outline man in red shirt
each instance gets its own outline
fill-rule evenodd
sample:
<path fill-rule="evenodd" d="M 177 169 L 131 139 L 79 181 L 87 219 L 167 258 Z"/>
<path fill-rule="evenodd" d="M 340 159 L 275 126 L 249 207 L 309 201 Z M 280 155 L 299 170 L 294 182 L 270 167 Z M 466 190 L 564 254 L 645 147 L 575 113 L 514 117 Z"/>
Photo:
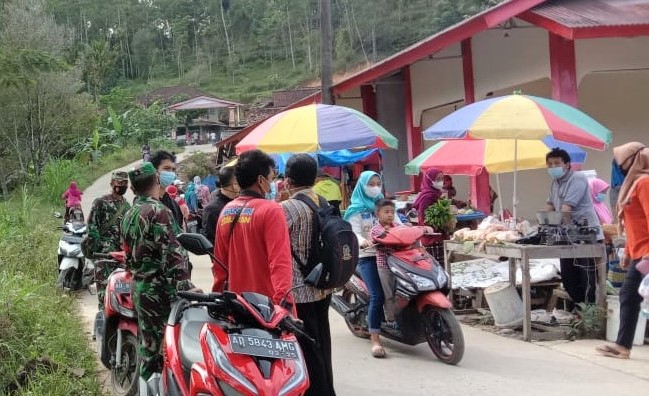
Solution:
<path fill-rule="evenodd" d="M 289 292 L 293 283 L 292 260 L 288 228 L 284 212 L 279 204 L 264 197 L 271 191 L 270 184 L 274 178 L 275 163 L 271 157 L 259 150 L 252 150 L 241 154 L 235 167 L 235 175 L 241 190 L 240 196 L 226 205 L 221 212 L 217 225 L 214 256 L 228 268 L 227 274 L 218 263 L 213 263 L 212 270 L 214 277 L 213 292 L 223 291 L 227 280 L 227 289 L 237 293 L 246 291 L 259 293 L 270 297 L 275 303 L 279 303 Z"/>

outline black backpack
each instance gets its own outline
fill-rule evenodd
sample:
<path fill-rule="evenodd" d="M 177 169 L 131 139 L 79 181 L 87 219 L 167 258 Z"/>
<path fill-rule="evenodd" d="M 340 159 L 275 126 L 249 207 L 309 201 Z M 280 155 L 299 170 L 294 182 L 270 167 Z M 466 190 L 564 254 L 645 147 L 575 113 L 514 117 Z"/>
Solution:
<path fill-rule="evenodd" d="M 306 277 L 317 264 L 323 263 L 323 273 L 315 287 L 322 289 L 342 288 L 354 273 L 358 261 L 359 249 L 358 240 L 350 224 L 335 213 L 335 208 L 328 203 L 324 198 L 318 195 L 319 207 L 307 196 L 303 194 L 296 194 L 295 199 L 305 203 L 314 213 L 314 231 L 311 241 L 311 250 L 308 255 L 307 263 L 302 263 L 293 250 L 292 255 L 300 267 L 302 275 Z"/>

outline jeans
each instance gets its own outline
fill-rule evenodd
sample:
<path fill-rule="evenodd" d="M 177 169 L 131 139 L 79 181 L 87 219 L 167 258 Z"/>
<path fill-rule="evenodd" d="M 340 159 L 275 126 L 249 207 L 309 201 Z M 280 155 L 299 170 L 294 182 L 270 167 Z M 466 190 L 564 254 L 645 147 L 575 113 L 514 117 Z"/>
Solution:
<path fill-rule="evenodd" d="M 363 257 L 359 259 L 358 265 L 358 269 L 369 291 L 370 297 L 368 312 L 368 322 L 369 332 L 376 334 L 380 333 L 380 326 L 383 319 L 383 306 L 384 296 L 376 262 L 376 257 Z"/>
<path fill-rule="evenodd" d="M 562 282 L 566 291 L 576 305 L 583 302 L 590 303 L 595 303 L 597 279 L 596 267 L 593 259 L 590 258 L 560 259 L 561 274 Z"/>
<path fill-rule="evenodd" d="M 620 308 L 620 323 L 618 335 L 616 343 L 628 349 L 632 348 L 637 323 L 639 316 L 640 307 L 643 297 L 637 292 L 644 276 L 636 269 L 636 264 L 641 260 L 634 260 L 630 266 L 623 284 L 620 290 L 619 296 Z"/>

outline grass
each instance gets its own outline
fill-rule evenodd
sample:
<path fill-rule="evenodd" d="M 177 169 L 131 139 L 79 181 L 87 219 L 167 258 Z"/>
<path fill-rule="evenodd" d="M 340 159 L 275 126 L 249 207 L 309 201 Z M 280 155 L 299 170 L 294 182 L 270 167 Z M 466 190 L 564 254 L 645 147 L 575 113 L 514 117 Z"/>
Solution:
<path fill-rule="evenodd" d="M 56 248 L 60 233 L 55 227 L 61 222 L 50 214 L 60 209 L 60 194 L 71 178 L 75 178 L 83 189 L 99 176 L 136 160 L 140 155 L 139 149 L 129 149 L 104 156 L 99 162 L 84 167 L 73 161 L 54 160 L 48 165 L 42 183 L 36 188 L 25 187 L 15 193 L 11 199 L 0 203 L 0 392 L 18 396 L 35 395 L 102 395 L 96 372 L 96 360 L 85 335 L 82 322 L 77 315 L 78 308 L 75 299 L 60 292 L 55 285 L 57 272 L 56 259 Z M 29 380 L 18 385 L 16 380 L 26 372 Z M 83 370 L 83 376 L 78 377 L 79 369 Z"/>

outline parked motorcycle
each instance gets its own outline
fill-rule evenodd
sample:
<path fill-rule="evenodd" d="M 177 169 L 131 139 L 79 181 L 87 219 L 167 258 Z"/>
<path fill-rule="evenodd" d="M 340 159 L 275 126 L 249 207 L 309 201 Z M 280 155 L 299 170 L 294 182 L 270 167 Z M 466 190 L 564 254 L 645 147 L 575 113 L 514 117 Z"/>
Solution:
<path fill-rule="evenodd" d="M 418 243 L 426 233 L 424 227 L 394 227 L 375 240 L 375 243 L 394 249 L 387 259 L 388 268 L 396 277 L 395 303 L 395 318 L 399 330 L 383 325 L 381 335 L 408 345 L 414 345 L 427 342 L 435 356 L 444 363 L 455 365 L 461 361 L 464 351 L 464 337 L 459 323 L 452 311 L 452 305 L 447 296 L 449 290 L 448 275 L 436 260 Z M 356 337 L 369 338 L 368 323 L 369 292 L 358 270 L 343 288 L 342 293 L 333 294 L 332 306 L 336 312 L 343 316 L 348 327 Z"/>
<path fill-rule="evenodd" d="M 110 383 L 112 394 L 118 396 L 135 396 L 138 392 L 138 379 L 139 375 L 137 358 L 138 340 L 137 316 L 131 295 L 132 285 L 132 274 L 123 268 L 125 261 L 125 256 L 123 252 L 113 252 L 108 254 L 94 253 L 95 260 L 108 260 L 112 261 L 110 265 L 116 268 L 108 278 L 103 312 L 98 312 L 95 319 L 94 331 L 98 354 L 103 365 L 110 370 Z"/>
<path fill-rule="evenodd" d="M 301 395 L 308 389 L 309 381 L 305 361 L 296 336 L 304 337 L 313 341 L 302 329 L 300 322 L 292 317 L 284 304 L 276 305 L 266 296 L 249 292 L 238 294 L 230 292 L 205 294 L 179 291 L 180 300 L 174 305 L 165 330 L 164 343 L 164 368 L 160 375 L 155 375 L 146 383 L 140 382 L 141 395 L 145 386 L 149 395 Z M 214 246 L 201 234 L 182 234 L 177 237 L 185 249 L 197 255 L 211 254 Z M 320 272 L 315 271 L 309 280 L 316 282 Z"/>
<path fill-rule="evenodd" d="M 58 245 L 58 263 L 59 273 L 57 281 L 57 286 L 74 291 L 88 288 L 93 281 L 94 275 L 94 267 L 93 263 L 85 258 L 81 250 L 81 244 L 87 231 L 86 224 L 78 221 L 73 221 L 57 228 L 63 231 L 61 238 Z"/>

